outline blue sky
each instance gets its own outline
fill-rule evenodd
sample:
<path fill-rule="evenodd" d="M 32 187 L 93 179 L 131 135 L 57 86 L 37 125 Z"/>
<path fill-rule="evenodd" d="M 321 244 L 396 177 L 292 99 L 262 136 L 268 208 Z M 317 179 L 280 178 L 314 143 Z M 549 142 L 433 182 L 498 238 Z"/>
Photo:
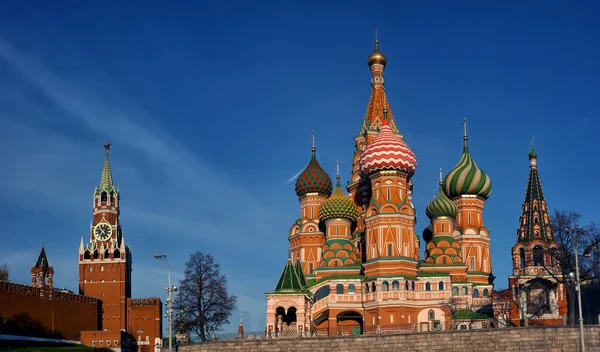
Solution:
<path fill-rule="evenodd" d="M 311 130 L 316 130 L 319 163 L 333 176 L 339 159 L 344 183 L 349 176 L 355 136 L 361 127 L 370 91 L 370 75 L 366 60 L 373 48 L 374 28 L 379 28 L 381 48 L 389 60 L 385 73 L 387 93 L 398 125 L 420 162 L 414 179 L 414 202 L 418 212 L 417 232 L 429 224 L 423 209 L 437 191 L 438 168 L 448 172 L 460 158 L 462 118 L 469 118 L 470 152 L 480 167 L 489 174 L 495 188 L 484 210 L 484 220 L 491 233 L 493 269 L 498 287 L 506 287 L 511 267 L 510 249 L 514 241 L 528 173 L 529 136 L 535 135 L 540 173 L 549 207 L 581 211 L 585 222 L 597 221 L 599 192 L 597 139 L 600 85 L 597 4 L 590 2 L 440 2 L 288 2 L 208 2 L 157 4 L 65 1 L 45 2 L 24 1 L 0 4 L 0 105 L 1 171 L 0 214 L 3 244 L 0 248 L 0 263 L 8 262 L 14 282 L 30 282 L 29 268 L 44 242 L 56 272 L 55 285 L 77 290 L 77 251 L 81 236 L 89 236 L 92 190 L 99 182 L 104 156 L 102 145 L 109 139 L 114 179 L 122 193 L 122 225 L 133 254 L 133 296 L 165 296 L 166 277 L 163 265 L 152 257 L 156 253 L 167 253 L 175 280 L 181 279 L 185 260 L 195 250 L 213 253 L 229 280 L 229 291 L 238 296 L 246 330 L 264 330 L 266 299 L 262 293 L 273 290 L 287 255 L 288 229 L 300 213 L 291 178 L 309 162 Z M 237 325 L 238 311 L 231 318 Z"/>

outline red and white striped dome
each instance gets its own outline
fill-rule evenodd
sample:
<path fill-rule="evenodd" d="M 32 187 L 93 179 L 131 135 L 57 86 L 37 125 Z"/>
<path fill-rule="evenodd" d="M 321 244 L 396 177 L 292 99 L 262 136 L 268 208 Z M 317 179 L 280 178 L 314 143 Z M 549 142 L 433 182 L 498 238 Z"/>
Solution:
<path fill-rule="evenodd" d="M 410 175 L 414 174 L 417 166 L 417 160 L 415 155 L 405 142 L 401 136 L 394 133 L 387 120 L 384 120 L 383 126 L 377 136 L 367 147 L 362 154 L 360 161 L 360 167 L 362 172 L 367 174 L 383 170 L 396 170 L 405 172 Z"/>

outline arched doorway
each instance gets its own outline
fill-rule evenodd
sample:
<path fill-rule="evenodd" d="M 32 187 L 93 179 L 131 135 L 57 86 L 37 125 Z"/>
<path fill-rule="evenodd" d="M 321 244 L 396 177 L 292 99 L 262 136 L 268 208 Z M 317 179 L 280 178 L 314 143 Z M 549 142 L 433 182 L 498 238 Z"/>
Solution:
<path fill-rule="evenodd" d="M 336 319 L 337 326 L 336 328 L 335 335 L 361 335 L 363 326 L 363 318 L 361 314 L 355 311 L 344 311 L 337 314 Z"/>
<path fill-rule="evenodd" d="M 297 333 L 297 308 L 292 306 L 288 308 L 286 313 L 286 309 L 280 306 L 275 309 L 276 323 L 276 327 L 275 329 L 276 333 L 284 333 L 292 331 Z"/>

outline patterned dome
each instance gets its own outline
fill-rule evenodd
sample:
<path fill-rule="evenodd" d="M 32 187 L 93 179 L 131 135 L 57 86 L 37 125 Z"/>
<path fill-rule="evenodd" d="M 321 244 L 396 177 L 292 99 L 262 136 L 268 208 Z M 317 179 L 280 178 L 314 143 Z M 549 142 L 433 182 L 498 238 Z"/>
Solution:
<path fill-rule="evenodd" d="M 311 160 L 305 169 L 299 174 L 295 187 L 296 193 L 300 198 L 308 193 L 318 193 L 323 194 L 329 197 L 332 192 L 332 184 L 331 179 L 327 173 L 323 170 L 316 159 L 315 153 L 316 149 L 313 147 Z"/>
<path fill-rule="evenodd" d="M 450 200 L 444 193 L 442 189 L 442 183 L 440 183 L 440 189 L 436 197 L 427 205 L 426 212 L 427 217 L 431 219 L 439 217 L 450 217 L 455 218 L 458 213 L 458 208 L 453 201 Z"/>
<path fill-rule="evenodd" d="M 344 218 L 355 222 L 359 214 L 358 209 L 354 202 L 345 195 L 341 186 L 339 175 L 337 177 L 336 187 L 331 197 L 328 198 L 321 206 L 319 210 L 319 217 L 320 221 L 324 221 L 328 219 L 337 218 Z"/>
<path fill-rule="evenodd" d="M 329 267 L 349 265 L 355 264 L 359 259 L 358 253 L 355 247 L 351 240 L 340 238 L 330 239 L 326 241 L 323 247 L 323 254 L 320 267 Z"/>
<path fill-rule="evenodd" d="M 463 195 L 475 195 L 480 196 L 486 199 L 490 196 L 492 189 L 492 184 L 488 175 L 483 172 L 471 158 L 468 148 L 466 130 L 466 118 L 465 125 L 464 146 L 463 153 L 458 163 L 449 173 L 443 181 L 443 190 L 447 197 L 452 198 Z"/>
<path fill-rule="evenodd" d="M 392 129 L 389 125 L 387 119 L 385 119 L 382 127 L 376 138 L 370 143 L 362 154 L 360 161 L 361 172 L 368 173 L 384 170 L 396 170 L 405 172 L 411 176 L 414 174 L 417 166 L 417 160 L 415 155 L 405 142 L 401 136 L 394 133 Z"/>
<path fill-rule="evenodd" d="M 440 264 L 457 264 L 462 263 L 461 254 L 461 250 L 459 245 L 452 236 L 435 236 L 426 244 L 426 262 Z"/>

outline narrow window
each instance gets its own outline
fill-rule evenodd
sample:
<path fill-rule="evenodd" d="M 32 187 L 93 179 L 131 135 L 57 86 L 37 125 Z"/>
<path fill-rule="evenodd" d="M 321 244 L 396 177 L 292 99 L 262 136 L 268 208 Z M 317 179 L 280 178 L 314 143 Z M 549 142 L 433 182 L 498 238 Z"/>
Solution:
<path fill-rule="evenodd" d="M 343 284 L 337 284 L 336 287 L 336 294 L 344 294 L 344 288 Z"/>
<path fill-rule="evenodd" d="M 415 292 L 415 283 L 413 280 L 411 284 L 412 288 L 411 286 L 413 292 L 414 290 Z"/>
<path fill-rule="evenodd" d="M 107 193 L 103 191 L 101 194 L 101 202 L 107 202 Z"/>
<path fill-rule="evenodd" d="M 525 268 L 526 260 L 525 254 L 525 250 L 524 248 L 520 248 L 519 252 L 520 268 Z"/>
<path fill-rule="evenodd" d="M 473 297 L 475 298 L 479 298 L 479 293 L 478 289 L 474 289 L 473 292 Z"/>
<path fill-rule="evenodd" d="M 392 256 L 392 246 L 393 245 L 389 244 L 387 246 L 387 256 Z"/>
<path fill-rule="evenodd" d="M 443 291 L 444 289 L 444 284 L 441 280 L 438 284 L 438 290 Z"/>
<path fill-rule="evenodd" d="M 431 291 L 431 285 L 428 281 L 425 286 L 425 291 Z"/>
<path fill-rule="evenodd" d="M 459 292 L 458 287 L 453 287 L 452 290 L 452 295 L 454 296 L 458 295 Z"/>
<path fill-rule="evenodd" d="M 533 251 L 533 255 L 534 265 L 537 266 L 544 266 L 544 252 L 542 247 L 538 245 L 534 247 Z"/>
<path fill-rule="evenodd" d="M 474 259 L 475 258 L 471 257 L 469 259 L 469 271 L 474 271 Z"/>
<path fill-rule="evenodd" d="M 407 281 L 405 281 L 405 290 L 409 291 L 407 290 L 409 290 L 409 282 Z"/>
<path fill-rule="evenodd" d="M 391 199 L 391 197 L 390 188 L 387 188 L 387 200 L 390 201 Z"/>
<path fill-rule="evenodd" d="M 313 271 L 313 263 L 309 263 L 309 273 L 311 273 L 312 275 Z"/>
<path fill-rule="evenodd" d="M 399 282 L 396 280 L 395 279 L 392 283 L 392 290 L 394 291 L 398 291 L 399 289 Z"/>
<path fill-rule="evenodd" d="M 488 289 L 484 289 L 483 292 L 483 297 L 488 297 L 489 295 L 489 291 Z"/>
<path fill-rule="evenodd" d="M 469 210 L 468 215 L 468 223 L 471 223 L 471 213 Z"/>
<path fill-rule="evenodd" d="M 435 320 L 435 313 L 431 308 L 428 313 L 428 319 L 431 320 Z"/>
<path fill-rule="evenodd" d="M 354 284 L 350 284 L 348 287 L 348 294 L 355 294 L 355 286 Z"/>

